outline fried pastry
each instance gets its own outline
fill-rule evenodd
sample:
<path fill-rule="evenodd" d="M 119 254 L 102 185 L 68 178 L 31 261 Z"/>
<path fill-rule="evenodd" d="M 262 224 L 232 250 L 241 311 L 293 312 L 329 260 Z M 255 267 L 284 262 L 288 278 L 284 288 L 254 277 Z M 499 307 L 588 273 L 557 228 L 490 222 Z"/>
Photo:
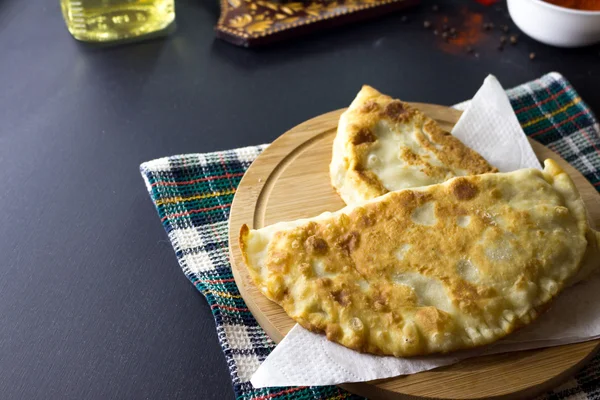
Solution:
<path fill-rule="evenodd" d="M 250 276 L 263 294 L 283 307 L 286 313 L 305 328 L 326 335 L 328 339 L 361 352 L 402 357 L 447 352 L 489 344 L 530 323 L 547 308 L 563 288 L 598 266 L 600 259 L 598 248 L 599 234 L 590 227 L 583 202 L 573 182 L 555 162 L 547 160 L 543 171 L 532 169 L 457 177 L 440 184 L 391 192 L 371 200 L 312 218 L 280 223 L 255 230 L 243 225 L 240 235 L 240 245 Z"/>
<path fill-rule="evenodd" d="M 398 100 L 394 100 L 369 86 L 364 86 L 350 106 L 341 116 L 334 142 L 330 167 L 331 184 L 335 188 L 346 204 L 354 204 L 400 189 L 424 186 L 443 182 L 453 177 L 478 174 L 498 171 L 482 157 L 449 133 L 442 130 L 436 122 L 408 104 Z"/>

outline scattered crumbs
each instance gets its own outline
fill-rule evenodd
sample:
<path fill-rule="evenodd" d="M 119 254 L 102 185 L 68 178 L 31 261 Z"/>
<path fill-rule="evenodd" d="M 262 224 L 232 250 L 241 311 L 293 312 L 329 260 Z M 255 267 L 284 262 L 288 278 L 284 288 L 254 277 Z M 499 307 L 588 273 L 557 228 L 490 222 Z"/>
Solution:
<path fill-rule="evenodd" d="M 440 11 L 437 15 L 430 13 L 427 20 L 423 21 L 425 29 L 430 29 L 435 36 L 441 36 L 444 42 L 450 45 L 438 44 L 439 48 L 445 51 L 454 53 L 459 52 L 467 53 L 479 59 L 480 54 L 474 49 L 484 40 L 493 40 L 488 47 L 497 51 L 502 52 L 509 49 L 508 45 L 516 45 L 520 34 L 512 32 L 512 25 L 508 21 L 509 17 L 505 15 L 506 19 L 502 20 L 500 15 L 490 16 L 490 19 L 495 19 L 495 21 L 485 21 L 484 15 L 480 13 L 472 12 L 463 13 L 462 17 L 450 17 L 442 13 L 439 3 L 433 4 L 430 3 L 430 10 L 435 11 Z M 495 11 L 502 12 L 506 11 L 505 7 L 498 6 Z"/>

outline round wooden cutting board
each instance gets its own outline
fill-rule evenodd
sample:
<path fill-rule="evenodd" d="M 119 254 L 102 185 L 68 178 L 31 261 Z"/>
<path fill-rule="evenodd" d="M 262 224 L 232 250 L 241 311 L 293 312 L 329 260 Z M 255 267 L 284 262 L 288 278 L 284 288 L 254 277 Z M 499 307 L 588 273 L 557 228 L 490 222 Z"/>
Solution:
<path fill-rule="evenodd" d="M 338 110 L 316 117 L 293 128 L 274 141 L 254 162 L 244 176 L 237 190 L 231 209 L 229 228 L 229 238 L 232 269 L 238 287 L 249 308 L 261 326 L 275 342 L 279 342 L 295 324 L 280 307 L 261 294 L 251 280 L 244 265 L 238 243 L 240 227 L 245 223 L 256 229 L 278 222 L 315 216 L 325 211 L 335 211 L 345 206 L 330 184 L 328 169 L 331 157 L 332 142 L 336 132 L 339 116 L 345 110 Z M 600 341 L 591 341 L 583 343 L 469 359 L 454 365 L 412 375 L 365 383 L 340 384 L 348 391 L 374 399 L 435 398 L 439 399 L 528 398 L 553 387 L 571 375 L 593 355 Z M 530 141 L 539 159 L 553 158 L 574 180 L 586 204 L 594 225 L 600 226 L 600 196 L 589 182 L 577 171 L 553 152 L 535 141 Z M 443 128 L 450 131 L 461 115 L 460 111 L 441 106 L 416 103 L 416 107 L 438 121 Z"/>

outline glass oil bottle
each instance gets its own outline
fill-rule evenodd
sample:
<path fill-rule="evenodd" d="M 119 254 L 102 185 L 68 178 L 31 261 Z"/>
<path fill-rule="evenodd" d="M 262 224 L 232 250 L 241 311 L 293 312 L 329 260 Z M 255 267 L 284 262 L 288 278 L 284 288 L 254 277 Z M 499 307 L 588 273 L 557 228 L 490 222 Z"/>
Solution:
<path fill-rule="evenodd" d="M 102 42 L 127 41 L 150 36 L 157 36 L 166 31 L 174 24 L 175 15 L 174 0 L 61 0 L 61 7 L 68 30 L 78 40 L 88 42 Z"/>

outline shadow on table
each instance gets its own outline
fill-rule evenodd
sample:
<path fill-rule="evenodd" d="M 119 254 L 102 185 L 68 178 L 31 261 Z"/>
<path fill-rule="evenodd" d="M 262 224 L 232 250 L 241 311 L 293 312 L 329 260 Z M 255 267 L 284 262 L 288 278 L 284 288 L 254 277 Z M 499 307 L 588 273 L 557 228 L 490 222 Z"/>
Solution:
<path fill-rule="evenodd" d="M 404 34 L 403 30 L 409 30 L 410 26 L 401 26 L 401 16 L 413 14 L 414 10 L 408 10 L 403 12 L 398 12 L 370 20 L 345 25 L 333 28 L 325 28 L 316 32 L 290 39 L 263 46 L 248 48 L 243 48 L 215 38 L 210 50 L 210 55 L 245 70 L 252 70 L 269 66 L 296 62 L 303 59 L 308 59 L 326 53 L 338 53 L 354 48 L 377 47 L 385 40 L 389 40 L 393 36 Z M 375 25 L 379 25 L 379 29 L 373 29 Z"/>

